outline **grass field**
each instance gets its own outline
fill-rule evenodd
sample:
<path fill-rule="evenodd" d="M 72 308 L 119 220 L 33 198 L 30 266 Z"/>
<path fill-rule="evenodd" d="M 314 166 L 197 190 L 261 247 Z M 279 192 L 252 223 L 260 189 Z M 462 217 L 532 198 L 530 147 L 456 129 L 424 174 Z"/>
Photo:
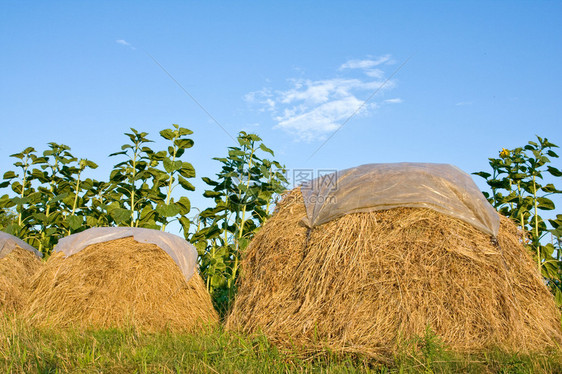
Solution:
<path fill-rule="evenodd" d="M 234 373 L 284 373 L 289 372 L 334 373 L 448 373 L 452 372 L 485 373 L 562 373 L 562 357 L 561 353 L 546 355 L 517 355 L 496 351 L 462 356 L 450 352 L 430 333 L 418 339 L 388 362 L 378 362 L 359 357 L 340 356 L 333 353 L 302 356 L 298 349 L 284 353 L 277 349 L 263 336 L 246 336 L 216 328 L 204 330 L 196 334 L 182 334 L 167 332 L 155 334 L 143 333 L 132 328 L 83 331 L 66 330 L 60 331 L 32 328 L 13 318 L 0 318 L 0 372 L 7 373 Z"/>

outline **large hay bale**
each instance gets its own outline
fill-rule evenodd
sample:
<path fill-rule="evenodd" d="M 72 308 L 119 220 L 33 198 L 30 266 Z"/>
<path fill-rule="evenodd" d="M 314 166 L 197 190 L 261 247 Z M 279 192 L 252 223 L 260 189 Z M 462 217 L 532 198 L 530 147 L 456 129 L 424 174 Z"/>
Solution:
<path fill-rule="evenodd" d="M 174 330 L 191 330 L 206 324 L 212 324 L 218 322 L 218 317 L 204 284 L 196 269 L 188 281 L 174 260 L 163 250 L 153 243 L 140 243 L 131 236 L 105 242 L 93 244 L 68 257 L 62 252 L 55 253 L 47 262 L 46 266 L 33 281 L 33 288 L 28 309 L 25 315 L 30 322 L 37 325 L 87 327 L 119 327 L 133 325 L 149 331 L 168 328 Z"/>
<path fill-rule="evenodd" d="M 336 352 L 354 352 L 376 357 L 389 357 L 404 341 L 416 336 L 423 336 L 428 326 L 451 348 L 462 353 L 493 347 L 522 352 L 540 351 L 561 344 L 560 315 L 553 299 L 521 241 L 521 236 L 512 221 L 502 217 L 496 243 L 486 234 L 466 222 L 426 208 L 404 208 L 349 214 L 311 229 L 302 224 L 307 216 L 301 192 L 297 189 L 289 193 L 278 206 L 276 214 L 261 229 L 247 249 L 242 264 L 237 298 L 227 321 L 227 328 L 249 332 L 262 331 L 274 342 L 282 346 L 298 346 L 305 350 L 329 349 Z"/>

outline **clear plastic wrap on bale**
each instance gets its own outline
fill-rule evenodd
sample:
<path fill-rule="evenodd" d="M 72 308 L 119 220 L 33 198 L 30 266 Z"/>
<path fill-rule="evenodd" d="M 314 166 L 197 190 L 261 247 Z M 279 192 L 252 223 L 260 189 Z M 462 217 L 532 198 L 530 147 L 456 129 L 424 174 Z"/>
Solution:
<path fill-rule="evenodd" d="M 41 260 L 42 254 L 34 248 L 22 240 L 14 236 L 0 231 L 0 312 L 9 313 L 20 312 L 26 303 L 30 289 L 32 277 L 38 271 L 42 264 Z"/>
<path fill-rule="evenodd" d="M 8 256 L 13 250 L 17 248 L 25 250 L 33 254 L 36 258 L 40 259 L 44 256 L 39 251 L 22 240 L 10 234 L 0 231 L 0 259 Z"/>
<path fill-rule="evenodd" d="M 480 193 L 474 190 L 470 177 L 451 166 L 423 164 L 375 164 L 338 172 L 337 190 L 327 193 L 314 186 L 309 190 L 297 188 L 286 194 L 273 215 L 264 225 L 246 249 L 241 265 L 237 296 L 226 323 L 226 328 L 247 333 L 262 332 L 276 345 L 294 351 L 296 346 L 304 352 L 327 351 L 358 354 L 379 359 L 391 359 L 430 328 L 448 347 L 457 352 L 470 352 L 492 349 L 529 353 L 556 350 L 562 343 L 560 312 L 522 241 L 522 235 L 512 221 L 493 211 Z"/>
<path fill-rule="evenodd" d="M 428 208 L 466 222 L 490 235 L 497 236 L 500 221 L 496 211 L 487 201 L 470 176 L 456 167 L 448 164 L 416 163 L 391 163 L 387 164 L 368 164 L 336 172 L 314 180 L 310 185 L 301 187 L 307 213 L 305 224 L 310 227 L 318 226 L 347 214 L 391 209 L 399 207 Z"/>
<path fill-rule="evenodd" d="M 211 299 L 197 270 L 197 253 L 193 246 L 180 237 L 156 230 L 125 227 L 110 228 L 94 228 L 62 239 L 55 248 L 55 252 L 33 282 L 33 290 L 25 316 L 32 324 L 49 326 L 93 328 L 120 327 L 133 325 L 148 331 L 167 329 L 176 330 L 193 330 L 208 324 L 218 323 L 218 316 L 212 305 Z"/>
<path fill-rule="evenodd" d="M 188 281 L 197 269 L 197 250 L 183 238 L 169 233 L 151 229 L 128 227 L 97 227 L 89 229 L 77 234 L 71 235 L 60 240 L 56 246 L 53 252 L 63 252 L 67 257 L 79 252 L 85 248 L 91 245 L 128 237 L 133 237 L 136 242 L 143 243 L 151 243 L 156 245 L 167 253 L 179 267 L 187 280 Z"/>

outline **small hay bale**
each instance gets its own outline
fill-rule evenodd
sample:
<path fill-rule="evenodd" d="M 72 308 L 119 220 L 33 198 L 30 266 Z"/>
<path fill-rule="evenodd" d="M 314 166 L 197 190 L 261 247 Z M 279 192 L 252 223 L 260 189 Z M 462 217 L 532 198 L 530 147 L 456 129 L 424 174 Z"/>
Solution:
<path fill-rule="evenodd" d="M 6 257 L 0 258 L 0 313 L 12 314 L 21 311 L 25 304 L 29 295 L 30 291 L 31 280 L 34 275 L 42 266 L 42 261 L 33 253 L 16 245 Z"/>
<path fill-rule="evenodd" d="M 97 328 L 134 326 L 150 331 L 163 329 L 180 330 L 192 330 L 203 325 L 217 323 L 218 317 L 204 284 L 196 269 L 188 282 L 173 258 L 153 243 L 140 243 L 129 237 L 90 245 L 67 258 L 62 252 L 55 253 L 47 262 L 46 266 L 35 278 L 32 285 L 34 290 L 30 297 L 29 307 L 25 316 L 32 324 L 62 327 Z"/>
<path fill-rule="evenodd" d="M 522 242 L 522 237 L 513 223 L 502 216 L 497 245 L 492 242 L 491 237 L 467 223 L 426 208 L 398 208 L 365 213 L 349 214 L 309 230 L 301 223 L 307 216 L 300 189 L 294 189 L 278 205 L 276 213 L 261 229 L 247 249 L 242 264 L 237 298 L 227 321 L 227 328 L 249 332 L 262 331 L 273 342 L 283 347 L 299 347 L 303 352 L 327 349 L 342 353 L 357 353 L 377 358 L 391 357 L 408 340 L 416 336 L 423 336 L 428 326 L 452 349 L 459 352 L 469 352 L 494 347 L 516 352 L 534 352 L 559 346 L 562 342 L 559 311 Z"/>

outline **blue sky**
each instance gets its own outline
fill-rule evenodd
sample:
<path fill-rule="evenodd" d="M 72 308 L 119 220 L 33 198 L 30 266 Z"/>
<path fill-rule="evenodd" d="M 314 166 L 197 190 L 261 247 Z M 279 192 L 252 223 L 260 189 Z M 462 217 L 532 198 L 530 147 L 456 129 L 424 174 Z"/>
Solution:
<path fill-rule="evenodd" d="M 3 1 L 0 7 L 0 124 L 3 136 L 0 145 L 0 173 L 13 167 L 9 156 L 30 145 L 42 151 L 50 141 L 68 144 L 77 157 L 86 157 L 101 165 L 91 176 L 105 179 L 116 160 L 106 157 L 127 141 L 123 135 L 130 127 L 149 132 L 156 141 L 158 131 L 175 123 L 194 130 L 195 146 L 183 156 L 195 166 L 198 177 L 214 175 L 219 165 L 210 158 L 223 156 L 234 141 L 174 83 L 148 55 L 152 56 L 234 137 L 240 129 L 258 133 L 289 169 L 340 169 L 367 163 L 408 161 L 451 163 L 468 172 L 487 169 L 487 157 L 495 157 L 500 149 L 521 146 L 538 134 L 562 146 L 562 22 L 562 1 L 377 2 L 373 1 L 216 2 L 172 1 L 162 2 L 94 1 Z M 196 182 L 197 191 L 188 195 L 195 207 L 206 208 L 203 182 Z M 344 122 L 344 126 L 310 157 Z M 346 120 L 362 106 L 361 110 L 346 124 Z"/>

